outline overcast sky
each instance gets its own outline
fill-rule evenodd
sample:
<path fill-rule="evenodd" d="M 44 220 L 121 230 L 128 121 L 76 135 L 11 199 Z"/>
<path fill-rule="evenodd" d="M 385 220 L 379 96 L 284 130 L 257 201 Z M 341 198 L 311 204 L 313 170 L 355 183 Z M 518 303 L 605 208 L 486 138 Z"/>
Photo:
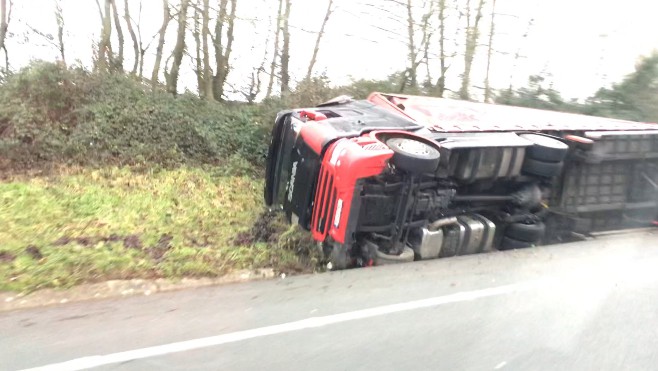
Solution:
<path fill-rule="evenodd" d="M 654 20 L 658 10 L 658 3 L 642 0 L 611 1 L 591 0 L 497 0 L 497 31 L 494 41 L 496 52 L 492 67 L 492 84 L 497 88 L 507 87 L 511 77 L 515 85 L 523 84 L 530 74 L 545 73 L 565 97 L 587 97 L 604 84 L 617 81 L 632 70 L 639 56 L 648 54 L 658 47 L 658 28 Z M 316 68 L 317 73 L 325 72 L 335 84 L 350 82 L 350 78 L 380 79 L 404 68 L 406 59 L 405 31 L 402 25 L 382 17 L 370 4 L 396 9 L 383 0 L 335 0 L 337 8 L 329 23 Z M 275 12 L 277 0 L 238 0 L 238 14 L 240 18 L 237 28 L 230 83 L 238 89 L 247 83 L 244 78 L 260 61 L 264 55 L 271 15 Z M 39 36 L 30 35 L 27 42 L 23 36 L 27 30 L 25 23 L 45 33 L 55 33 L 56 27 L 53 12 L 53 0 L 15 0 L 15 10 L 10 30 L 13 34 L 8 45 L 13 68 L 20 67 L 32 58 L 55 59 L 58 52 Z M 91 46 L 97 39 L 100 29 L 98 11 L 94 0 L 64 0 L 66 27 L 67 60 L 78 60 L 88 66 L 91 62 Z M 326 9 L 327 0 L 293 0 L 291 66 L 294 78 L 302 78 L 311 55 L 315 36 Z M 143 38 L 146 42 L 157 32 L 161 19 L 161 0 L 143 0 L 142 20 Z M 484 76 L 485 48 L 480 46 L 474 67 L 472 83 L 481 87 Z M 449 70 L 448 87 L 457 89 L 462 66 L 458 57 Z M 194 90 L 195 78 L 190 68 L 185 68 L 181 77 L 183 86 Z M 173 47 L 173 35 L 176 25 L 171 22 L 165 54 Z M 489 24 L 486 14 L 482 24 L 482 44 L 486 43 Z M 152 46 L 145 67 L 145 74 L 150 75 L 154 46 Z M 137 18 L 140 1 L 130 0 L 132 16 Z M 130 41 L 126 33 L 127 66 L 131 65 L 131 50 Z M 534 21 L 526 39 L 522 38 L 532 17 Z M 523 56 L 515 65 L 513 56 L 518 50 Z M 419 9 L 425 1 L 417 0 Z"/>

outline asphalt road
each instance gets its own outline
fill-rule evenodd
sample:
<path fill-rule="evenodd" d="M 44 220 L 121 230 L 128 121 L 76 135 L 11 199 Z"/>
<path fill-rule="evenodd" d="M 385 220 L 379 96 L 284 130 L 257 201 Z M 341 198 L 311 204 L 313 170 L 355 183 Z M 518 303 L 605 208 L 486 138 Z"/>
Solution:
<path fill-rule="evenodd" d="M 154 370 L 159 369 L 194 370 L 374 370 L 654 370 L 658 368 L 658 232 L 611 236 L 581 243 L 482 255 L 223 286 L 132 298 L 81 303 L 0 314 L 0 369 L 13 370 L 42 366 L 46 369 Z"/>

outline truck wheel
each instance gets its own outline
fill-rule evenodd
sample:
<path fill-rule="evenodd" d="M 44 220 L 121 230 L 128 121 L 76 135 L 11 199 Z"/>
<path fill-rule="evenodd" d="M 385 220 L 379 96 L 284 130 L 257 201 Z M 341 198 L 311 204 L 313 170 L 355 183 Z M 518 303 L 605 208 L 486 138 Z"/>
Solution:
<path fill-rule="evenodd" d="M 523 164 L 522 172 L 526 174 L 549 178 L 557 175 L 561 173 L 562 167 L 562 162 L 546 162 L 526 157 Z"/>
<path fill-rule="evenodd" d="M 528 156 L 533 159 L 545 162 L 559 162 L 563 161 L 567 154 L 569 146 L 561 141 L 545 135 L 535 134 L 523 134 L 519 136 L 533 143 L 533 146 L 528 148 Z"/>
<path fill-rule="evenodd" d="M 510 238 L 521 241 L 530 242 L 537 242 L 544 236 L 545 232 L 545 225 L 541 221 L 536 223 L 529 224 L 521 223 L 510 223 L 505 231 L 505 235 Z"/>
<path fill-rule="evenodd" d="M 392 255 L 386 254 L 377 249 L 376 256 L 376 265 L 381 265 L 394 264 L 408 262 L 412 262 L 414 259 L 414 252 L 410 247 L 405 247 L 403 251 L 400 255 Z"/>
<path fill-rule="evenodd" d="M 394 153 L 392 159 L 392 163 L 399 169 L 412 173 L 430 173 L 435 171 L 439 164 L 440 158 L 440 154 L 437 148 L 427 143 L 407 137 L 395 137 L 386 140 L 386 144 Z"/>
<path fill-rule="evenodd" d="M 518 240 L 504 236 L 501 242 L 501 244 L 499 250 L 508 250 L 524 248 L 532 247 L 533 244 L 529 242 L 523 241 Z"/>

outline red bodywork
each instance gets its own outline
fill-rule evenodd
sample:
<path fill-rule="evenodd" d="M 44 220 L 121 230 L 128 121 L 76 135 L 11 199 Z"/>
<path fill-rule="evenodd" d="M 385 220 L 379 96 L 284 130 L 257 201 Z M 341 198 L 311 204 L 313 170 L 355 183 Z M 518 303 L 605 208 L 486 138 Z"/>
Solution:
<path fill-rule="evenodd" d="M 300 133 L 303 139 L 316 154 L 321 155 L 325 145 L 336 137 L 336 131 L 334 128 L 322 121 L 318 122 L 308 120 L 307 125 L 302 126 Z"/>
<path fill-rule="evenodd" d="M 389 148 L 376 139 L 369 136 L 363 136 L 357 138 L 341 139 L 331 144 L 324 155 L 317 187 L 311 224 L 311 229 L 314 239 L 318 241 L 324 241 L 328 234 L 335 242 L 344 243 L 352 200 L 357 180 L 380 174 L 387 165 L 387 161 L 392 157 L 393 153 Z"/>
<path fill-rule="evenodd" d="M 311 224 L 311 231 L 315 240 L 324 241 L 328 235 L 336 242 L 345 243 L 352 202 L 358 180 L 382 174 L 394 152 L 380 140 L 381 136 L 393 134 L 412 137 L 418 140 L 430 143 L 427 139 L 408 132 L 391 130 L 389 131 L 375 131 L 356 138 L 347 138 L 341 139 L 331 144 L 326 151 L 322 161 L 318 183 L 315 194 L 314 206 Z"/>

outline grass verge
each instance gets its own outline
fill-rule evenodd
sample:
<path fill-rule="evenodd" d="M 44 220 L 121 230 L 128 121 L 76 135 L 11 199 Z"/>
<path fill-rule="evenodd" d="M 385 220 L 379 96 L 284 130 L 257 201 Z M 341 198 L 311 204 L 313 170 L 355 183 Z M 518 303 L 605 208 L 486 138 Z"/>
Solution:
<path fill-rule="evenodd" d="M 141 171 L 129 168 L 106 168 L 102 169 L 63 169 L 56 175 L 33 177 L 12 176 L 0 182 L 0 290 L 27 291 L 49 287 L 67 287 L 84 282 L 95 282 L 108 279 L 219 276 L 233 269 L 272 267 L 279 270 L 299 270 L 310 261 L 300 263 L 298 238 L 291 238 L 295 232 L 278 226 L 264 236 L 252 238 L 262 226 L 257 221 L 262 218 L 262 182 L 247 176 L 223 176 L 218 172 L 194 168 Z"/>

